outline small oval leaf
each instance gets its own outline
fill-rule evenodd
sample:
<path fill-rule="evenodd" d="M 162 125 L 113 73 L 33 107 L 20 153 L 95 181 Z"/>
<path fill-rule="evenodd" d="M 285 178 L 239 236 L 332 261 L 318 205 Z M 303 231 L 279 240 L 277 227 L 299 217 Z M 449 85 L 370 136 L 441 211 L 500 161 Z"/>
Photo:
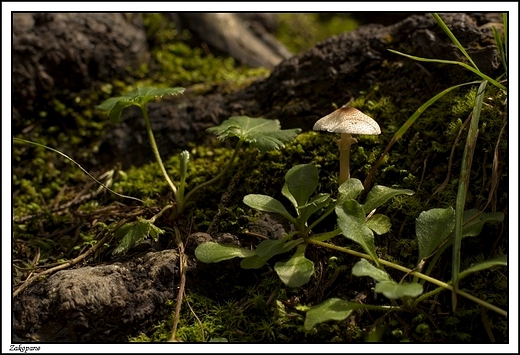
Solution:
<path fill-rule="evenodd" d="M 416 232 L 419 251 L 419 261 L 433 253 L 438 246 L 450 235 L 455 225 L 455 211 L 451 206 L 445 209 L 437 208 L 421 212 L 416 221 Z"/>
<path fill-rule="evenodd" d="M 277 262 L 274 267 L 275 270 L 283 283 L 290 287 L 300 287 L 308 282 L 314 272 L 314 266 L 313 262 L 304 257 L 304 253 L 306 245 L 299 245 L 294 255 L 286 262 Z"/>
<path fill-rule="evenodd" d="M 223 245 L 213 242 L 208 242 L 199 245 L 195 250 L 195 255 L 197 259 L 203 262 L 208 263 L 214 263 L 234 258 L 239 257 L 243 258 L 248 257 L 255 255 L 255 252 L 251 250 L 232 245 Z"/>
<path fill-rule="evenodd" d="M 305 205 L 310 197 L 314 192 L 318 185 L 318 170 L 313 164 L 301 164 L 295 166 L 288 170 L 285 176 L 285 182 L 282 189 L 282 194 L 291 201 L 295 208 Z"/>
<path fill-rule="evenodd" d="M 417 283 L 405 283 L 399 284 L 393 281 L 383 281 L 376 284 L 375 289 L 375 293 L 383 293 L 384 296 L 390 299 L 398 299 L 404 297 L 417 297 L 423 293 L 423 288 L 421 284 Z"/>
<path fill-rule="evenodd" d="M 346 200 L 343 204 L 336 207 L 336 213 L 338 217 L 338 223 L 343 235 L 361 245 L 365 252 L 369 254 L 378 265 L 379 263 L 375 249 L 374 238 L 373 232 L 366 226 L 365 220 L 365 216 L 363 208 L 356 200 Z"/>
<path fill-rule="evenodd" d="M 379 185 L 375 185 L 368 194 L 365 203 L 363 207 L 366 214 L 379 207 L 392 198 L 398 195 L 412 195 L 415 193 L 411 190 L 405 189 L 395 189 Z"/>
<path fill-rule="evenodd" d="M 365 259 L 361 259 L 358 263 L 356 263 L 352 269 L 352 274 L 358 277 L 367 276 L 371 277 L 378 282 L 385 281 L 392 281 L 390 275 L 384 271 L 372 265 L 369 261 Z"/>
<path fill-rule="evenodd" d="M 369 228 L 377 234 L 380 235 L 387 233 L 390 229 L 391 227 L 391 223 L 390 218 L 385 215 L 379 214 L 374 214 L 366 223 L 367 227 Z"/>
<path fill-rule="evenodd" d="M 331 320 L 341 321 L 349 316 L 353 310 L 359 309 L 363 307 L 363 305 L 354 302 L 350 302 L 335 298 L 331 298 L 318 305 L 311 308 L 306 314 L 304 325 L 305 330 L 310 330 L 317 324 Z"/>
<path fill-rule="evenodd" d="M 289 213 L 282 204 L 282 203 L 272 197 L 266 195 L 256 194 L 250 194 L 243 197 L 243 202 L 250 207 L 254 208 L 261 211 L 273 213 L 277 213 L 283 216 L 294 224 L 295 224 L 295 220 Z"/>

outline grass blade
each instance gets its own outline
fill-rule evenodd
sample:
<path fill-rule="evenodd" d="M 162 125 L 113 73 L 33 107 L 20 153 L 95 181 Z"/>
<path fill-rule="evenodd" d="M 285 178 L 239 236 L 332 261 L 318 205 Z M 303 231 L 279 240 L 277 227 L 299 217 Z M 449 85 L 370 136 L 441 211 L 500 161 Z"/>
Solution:
<path fill-rule="evenodd" d="M 473 155 L 477 140 L 478 132 L 478 127 L 483 100 L 487 85 L 487 81 L 483 81 L 478 89 L 472 114 L 472 117 L 464 151 L 462 163 L 456 202 L 455 217 L 455 223 L 452 262 L 452 276 L 453 280 L 452 301 L 452 306 L 454 313 L 457 305 L 457 295 L 460 267 L 460 254 L 462 235 L 463 217 L 472 161 Z"/>
<path fill-rule="evenodd" d="M 432 15 L 437 22 L 444 31 L 453 42 L 464 55 L 477 71 L 480 72 L 480 71 L 477 66 L 455 36 L 437 13 L 432 13 Z"/>
<path fill-rule="evenodd" d="M 465 63 L 456 61 L 439 59 L 432 59 L 419 57 L 406 54 L 399 52 L 394 50 L 388 49 L 390 52 L 401 55 L 414 60 L 418 61 L 435 63 L 450 64 L 459 65 L 481 77 L 484 81 L 485 80 L 489 82 L 500 89 L 505 91 L 507 90 L 505 86 L 501 84 L 497 81 L 486 75 L 480 71 Z"/>
<path fill-rule="evenodd" d="M 433 104 L 439 99 L 451 91 L 457 88 L 467 85 L 472 85 L 480 83 L 480 81 L 474 81 L 453 86 L 444 90 L 429 100 L 418 108 L 408 119 L 400 128 L 394 135 L 382 154 L 373 166 L 370 171 L 365 180 L 363 184 L 366 190 L 370 185 L 372 180 L 380 164 L 381 164 L 393 145 L 400 139 L 413 124 L 427 108 Z"/>

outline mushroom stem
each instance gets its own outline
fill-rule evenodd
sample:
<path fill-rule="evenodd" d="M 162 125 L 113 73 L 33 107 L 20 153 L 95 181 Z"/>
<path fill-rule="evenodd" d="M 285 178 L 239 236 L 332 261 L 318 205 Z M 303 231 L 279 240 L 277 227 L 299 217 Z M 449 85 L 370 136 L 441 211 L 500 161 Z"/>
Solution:
<path fill-rule="evenodd" d="M 338 180 L 338 184 L 340 185 L 344 182 L 350 178 L 350 173 L 349 169 L 350 161 L 350 149 L 352 144 L 357 143 L 357 140 L 350 135 L 352 134 L 346 133 L 341 133 L 341 137 L 338 145 L 340 152 L 339 161 L 340 159 L 340 168 Z"/>

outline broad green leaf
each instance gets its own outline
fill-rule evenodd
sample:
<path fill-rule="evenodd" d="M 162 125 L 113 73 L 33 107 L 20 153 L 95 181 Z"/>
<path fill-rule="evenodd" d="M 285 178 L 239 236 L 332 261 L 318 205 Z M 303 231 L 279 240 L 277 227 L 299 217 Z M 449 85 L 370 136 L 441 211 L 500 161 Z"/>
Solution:
<path fill-rule="evenodd" d="M 471 266 L 467 269 L 463 271 L 459 274 L 459 280 L 472 273 L 484 270 L 489 269 L 496 266 L 507 266 L 507 255 L 500 255 L 498 257 L 484 261 L 480 262 Z"/>
<path fill-rule="evenodd" d="M 288 170 L 285 176 L 285 182 L 282 189 L 282 194 L 291 201 L 295 208 L 297 208 L 306 204 L 310 197 L 314 192 L 318 185 L 318 170 L 313 164 L 301 164 L 295 166 Z"/>
<path fill-rule="evenodd" d="M 137 243 L 150 236 L 157 241 L 160 234 L 161 234 L 165 231 L 157 227 L 152 223 L 148 220 L 144 219 L 140 219 L 134 222 L 130 223 L 123 226 L 116 231 L 116 237 L 123 236 L 117 248 L 112 252 L 116 254 L 127 251 Z"/>
<path fill-rule="evenodd" d="M 338 190 L 340 196 L 338 200 L 340 203 L 347 200 L 351 199 L 355 199 L 359 196 L 360 192 L 364 190 L 363 185 L 360 180 L 353 178 L 347 180 L 339 186 Z"/>
<path fill-rule="evenodd" d="M 264 212 L 277 213 L 281 215 L 287 219 L 296 226 L 296 221 L 294 217 L 292 217 L 282 204 L 282 203 L 275 199 L 271 197 L 266 195 L 256 194 L 250 194 L 243 197 L 243 202 L 250 207 Z"/>
<path fill-rule="evenodd" d="M 241 268 L 246 269 L 258 269 L 264 266 L 268 260 L 270 258 L 268 257 L 261 257 L 257 255 L 253 255 L 247 257 L 242 260 L 240 264 Z"/>
<path fill-rule="evenodd" d="M 329 194 L 320 194 L 315 196 L 305 205 L 298 208 L 299 212 L 299 216 L 298 218 L 305 222 L 310 218 L 310 216 L 317 212 L 328 205 L 332 200 Z"/>
<path fill-rule="evenodd" d="M 284 284 L 290 287 L 300 287 L 308 282 L 314 272 L 314 266 L 313 262 L 307 259 L 304 254 L 306 245 L 299 245 L 294 255 L 286 262 L 277 262 L 274 267 L 276 272 Z"/>
<path fill-rule="evenodd" d="M 217 135 L 218 139 L 225 139 L 229 137 L 236 137 L 248 143 L 253 147 L 263 151 L 283 148 L 284 144 L 294 139 L 301 131 L 301 129 L 292 129 L 282 130 L 278 120 L 272 120 L 261 118 L 253 118 L 246 116 L 234 116 L 226 120 L 219 126 L 208 128 L 207 132 L 211 132 Z"/>
<path fill-rule="evenodd" d="M 269 258 L 282 252 L 285 244 L 289 236 L 278 239 L 274 239 L 265 240 L 260 243 L 255 250 L 256 255 L 263 257 L 267 257 Z"/>
<path fill-rule="evenodd" d="M 417 297 L 423 293 L 423 288 L 421 284 L 417 283 L 405 283 L 399 284 L 393 281 L 383 281 L 375 284 L 375 293 L 383 293 L 384 296 L 390 299 L 398 299 L 404 297 Z"/>
<path fill-rule="evenodd" d="M 367 214 L 379 207 L 392 198 L 398 195 L 412 195 L 415 193 L 411 190 L 405 189 L 395 189 L 383 186 L 375 185 L 368 194 L 364 205 L 363 206 L 366 215 Z"/>
<path fill-rule="evenodd" d="M 387 233 L 390 229 L 391 227 L 391 223 L 390 219 L 386 215 L 378 214 L 374 214 L 366 223 L 367 227 L 369 228 L 377 234 L 380 235 Z"/>
<path fill-rule="evenodd" d="M 444 209 L 437 208 L 422 212 L 416 220 L 416 230 L 419 252 L 419 261 L 433 253 L 436 249 L 451 233 L 455 224 L 455 212 L 452 207 Z"/>
<path fill-rule="evenodd" d="M 121 114 L 124 108 L 133 105 L 143 107 L 149 101 L 156 98 L 159 98 L 165 95 L 176 95 L 181 94 L 186 90 L 180 87 L 170 88 L 140 87 L 127 94 L 119 97 L 109 98 L 99 105 L 95 107 L 100 110 L 109 112 L 109 117 L 112 123 L 116 123 L 119 122 Z"/>
<path fill-rule="evenodd" d="M 361 259 L 360 261 L 356 263 L 352 269 L 352 274 L 358 277 L 367 276 L 372 278 L 378 282 L 387 281 L 392 281 L 391 277 L 385 271 L 378 268 L 372 265 L 369 261 L 365 259 Z"/>
<path fill-rule="evenodd" d="M 366 226 L 365 219 L 365 214 L 362 206 L 356 200 L 346 200 L 343 204 L 336 207 L 336 213 L 338 217 L 338 224 L 344 236 L 352 240 L 361 245 L 364 251 L 370 255 L 377 264 L 379 264 L 375 249 L 373 232 Z"/>
<path fill-rule="evenodd" d="M 214 263 L 234 258 L 239 257 L 243 258 L 248 257 L 255 255 L 255 252 L 251 250 L 232 245 L 223 245 L 213 242 L 207 242 L 199 245 L 195 250 L 195 255 L 197 259 L 203 262 L 208 263 Z"/>
<path fill-rule="evenodd" d="M 487 223 L 498 223 L 502 222 L 504 218 L 504 214 L 502 212 L 480 213 L 480 211 L 476 209 L 470 209 L 472 210 L 465 211 L 463 215 L 464 220 L 462 228 L 462 238 L 476 236 L 480 234 L 484 225 Z M 450 238 L 442 247 L 440 251 L 443 252 L 445 249 L 453 244 L 453 236 L 454 235 L 450 234 Z"/>
<path fill-rule="evenodd" d="M 304 323 L 304 329 L 308 331 L 312 329 L 317 324 L 331 320 L 341 321 L 347 318 L 353 310 L 363 308 L 363 305 L 355 302 L 350 302 L 335 298 L 331 298 L 318 305 L 313 307 L 306 313 L 306 317 Z"/>

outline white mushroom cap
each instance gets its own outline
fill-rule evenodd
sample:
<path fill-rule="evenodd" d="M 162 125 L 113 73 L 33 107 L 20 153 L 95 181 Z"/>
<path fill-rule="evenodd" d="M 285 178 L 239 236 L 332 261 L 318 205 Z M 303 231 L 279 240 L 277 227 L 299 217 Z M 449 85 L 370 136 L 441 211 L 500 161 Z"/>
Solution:
<path fill-rule="evenodd" d="M 341 107 L 330 114 L 318 120 L 314 125 L 313 130 L 321 130 L 330 132 L 354 134 L 377 135 L 381 133 L 380 128 L 377 122 L 357 109 L 350 107 Z"/>

